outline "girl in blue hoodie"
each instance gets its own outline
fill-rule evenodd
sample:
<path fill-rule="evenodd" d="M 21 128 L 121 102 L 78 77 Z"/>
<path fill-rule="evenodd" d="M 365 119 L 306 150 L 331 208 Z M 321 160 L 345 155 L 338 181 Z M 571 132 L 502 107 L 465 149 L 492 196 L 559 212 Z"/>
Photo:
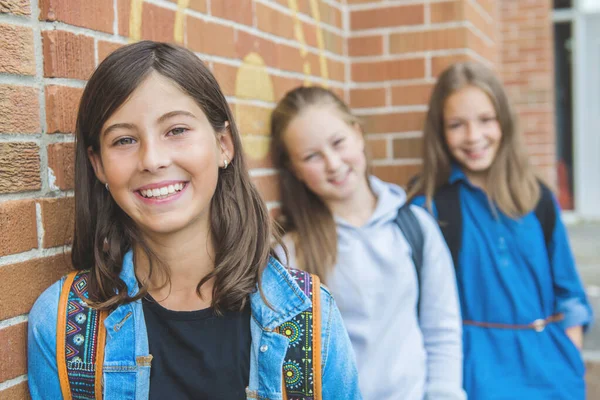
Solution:
<path fill-rule="evenodd" d="M 422 209 L 410 205 L 409 211 L 414 217 L 423 239 L 420 248 L 412 248 L 397 220 L 400 211 L 406 202 L 406 194 L 401 188 L 368 175 L 364 138 L 358 121 L 343 102 L 329 90 L 318 87 L 301 87 L 291 91 L 279 102 L 272 115 L 271 123 L 274 163 L 281 171 L 282 222 L 286 233 L 289 264 L 319 275 L 327 284 L 336 298 L 356 355 L 359 372 L 359 384 L 364 398 L 382 400 L 463 399 L 461 329 L 456 287 L 451 257 L 435 221 Z M 422 262 L 413 263 L 413 251 L 422 254 Z"/>

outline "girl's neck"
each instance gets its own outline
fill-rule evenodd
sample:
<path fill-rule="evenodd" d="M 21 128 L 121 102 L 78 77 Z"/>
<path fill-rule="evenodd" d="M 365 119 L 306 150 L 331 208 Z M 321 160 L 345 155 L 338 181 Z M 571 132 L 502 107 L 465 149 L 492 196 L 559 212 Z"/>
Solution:
<path fill-rule="evenodd" d="M 139 245 L 134 248 L 136 277 L 147 285 L 149 294 L 164 307 L 171 310 L 186 311 L 202 309 L 211 306 L 213 283 L 211 279 L 201 287 L 201 298 L 197 293 L 197 284 L 214 269 L 214 249 L 208 225 L 205 229 L 189 229 L 166 235 L 146 235 L 145 238 L 150 248 L 155 254 L 159 261 L 153 261 L 152 276 L 149 277 L 149 271 L 150 263 L 144 251 Z"/>
<path fill-rule="evenodd" d="M 487 176 L 488 172 L 487 170 L 482 172 L 474 172 L 463 169 L 464 172 L 470 183 L 475 186 L 487 193 Z"/>
<path fill-rule="evenodd" d="M 343 201 L 331 202 L 327 205 L 333 214 L 343 219 L 352 225 L 359 227 L 364 225 L 372 215 L 375 210 L 377 202 L 377 198 L 371 189 L 367 177 L 358 185 L 353 194 L 353 195 Z"/>

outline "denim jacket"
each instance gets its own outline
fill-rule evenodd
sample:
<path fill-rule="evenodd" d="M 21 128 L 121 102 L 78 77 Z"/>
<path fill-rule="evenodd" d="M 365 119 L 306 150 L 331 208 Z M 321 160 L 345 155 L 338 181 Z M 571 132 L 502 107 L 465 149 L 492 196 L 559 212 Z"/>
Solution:
<path fill-rule="evenodd" d="M 282 366 L 289 343 L 288 339 L 273 330 L 310 306 L 310 301 L 298 287 L 284 267 L 271 257 L 262 277 L 262 288 L 267 299 L 276 312 L 265 304 L 258 291 L 250 295 L 251 309 L 251 352 L 249 385 L 246 391 L 247 399 L 282 400 Z M 148 398 L 150 385 L 150 369 L 148 341 L 141 300 L 120 306 L 109 314 L 104 323 L 107 332 L 103 374 L 104 400 L 139 400 Z M 28 336 L 28 376 L 30 392 L 33 399 L 62 399 L 56 363 L 56 336 L 58 304 L 64 278 L 51 286 L 38 298 L 29 315 Z M 361 399 L 354 356 L 349 339 L 334 301 L 328 290 L 321 286 L 322 356 L 322 389 L 323 399 Z M 131 296 L 138 291 L 131 251 L 125 255 L 120 276 L 127 285 Z"/>

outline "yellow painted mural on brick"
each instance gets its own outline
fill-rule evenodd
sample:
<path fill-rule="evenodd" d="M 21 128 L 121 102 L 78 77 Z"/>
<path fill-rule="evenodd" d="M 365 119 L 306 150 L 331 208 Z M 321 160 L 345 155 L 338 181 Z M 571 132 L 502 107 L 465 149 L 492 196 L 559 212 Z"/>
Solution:
<path fill-rule="evenodd" d="M 262 160 L 268 155 L 270 141 L 269 134 L 269 125 L 270 108 L 255 105 L 235 104 L 235 114 L 242 136 L 246 153 L 252 160 Z M 235 90 L 235 98 L 240 99 L 258 100 L 271 104 L 276 101 L 274 92 L 272 79 L 268 72 L 263 58 L 257 52 L 251 52 L 244 57 L 236 75 Z M 300 46 L 299 51 L 303 60 L 304 85 L 312 85 L 311 79 L 312 73 L 310 63 L 307 59 L 308 52 L 302 22 L 298 15 L 298 5 L 297 0 L 288 0 L 288 8 L 292 15 L 294 23 L 294 37 Z M 324 81 L 324 86 L 327 86 L 328 75 L 328 68 L 324 50 L 324 38 L 322 29 L 320 25 L 320 14 L 318 0 L 310 0 L 311 15 L 315 22 L 319 55 L 320 76 Z M 131 0 L 129 20 L 129 41 L 134 42 L 141 39 L 144 0 Z M 177 0 L 177 9 L 175 16 L 173 39 L 175 43 L 185 44 L 185 12 L 189 5 L 191 0 Z"/>

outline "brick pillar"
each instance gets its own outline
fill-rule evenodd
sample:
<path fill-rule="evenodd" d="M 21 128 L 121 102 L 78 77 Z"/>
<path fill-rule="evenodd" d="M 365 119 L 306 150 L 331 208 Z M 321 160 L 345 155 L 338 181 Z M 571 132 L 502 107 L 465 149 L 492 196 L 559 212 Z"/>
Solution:
<path fill-rule="evenodd" d="M 422 146 L 421 134 L 426 107 L 431 89 L 438 74 L 455 61 L 476 60 L 492 66 L 497 61 L 496 32 L 496 12 L 493 0 L 461 0 L 438 2 L 425 1 L 403 5 L 360 0 L 348 0 L 350 28 L 348 43 L 348 53 L 351 65 L 350 94 L 350 103 L 356 113 L 364 118 L 368 146 L 373 166 L 373 172 L 385 180 L 403 184 L 420 169 Z"/>

